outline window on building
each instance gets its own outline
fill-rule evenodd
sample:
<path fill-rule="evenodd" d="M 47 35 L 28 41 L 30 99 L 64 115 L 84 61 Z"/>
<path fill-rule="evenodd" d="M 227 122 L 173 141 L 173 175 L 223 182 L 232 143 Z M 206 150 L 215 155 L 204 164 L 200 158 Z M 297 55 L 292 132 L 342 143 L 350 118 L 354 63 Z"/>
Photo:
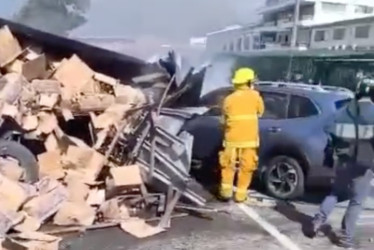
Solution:
<path fill-rule="evenodd" d="M 322 9 L 324 12 L 333 13 L 337 13 L 337 12 L 341 13 L 346 11 L 346 9 L 347 5 L 345 4 L 338 3 L 334 3 L 322 2 Z"/>
<path fill-rule="evenodd" d="M 317 108 L 313 102 L 307 98 L 299 96 L 294 96 L 294 94 L 291 98 L 288 113 L 288 118 L 300 118 L 313 116 L 319 114 L 319 112 Z"/>
<path fill-rule="evenodd" d="M 234 51 L 234 43 L 232 42 L 230 42 L 229 47 L 229 51 Z"/>
<path fill-rule="evenodd" d="M 244 42 L 244 50 L 250 50 L 250 37 L 249 36 L 245 36 L 244 40 L 243 44 Z"/>
<path fill-rule="evenodd" d="M 242 49 L 242 41 L 243 39 L 242 38 L 238 38 L 237 40 L 236 47 L 236 51 L 241 51 Z"/>
<path fill-rule="evenodd" d="M 284 12 L 280 12 L 277 17 L 278 22 L 285 23 L 287 23 L 293 21 L 293 11 L 282 11 Z"/>
<path fill-rule="evenodd" d="M 314 41 L 318 42 L 322 41 L 326 41 L 326 31 L 324 30 L 317 30 L 315 33 L 314 37 Z"/>
<path fill-rule="evenodd" d="M 254 36 L 253 39 L 253 48 L 255 49 L 259 49 L 261 45 L 261 41 L 259 36 Z"/>
<path fill-rule="evenodd" d="M 333 34 L 333 39 L 336 40 L 344 40 L 345 36 L 345 33 L 346 29 L 344 28 L 336 28 L 338 29 L 334 29 Z"/>
<path fill-rule="evenodd" d="M 314 15 L 314 5 L 305 5 L 307 6 L 302 6 L 300 10 L 300 14 L 301 16 L 306 15 Z"/>
<path fill-rule="evenodd" d="M 374 8 L 369 6 L 368 6 L 359 5 L 355 6 L 355 13 L 364 14 L 370 14 L 374 12 Z"/>
<path fill-rule="evenodd" d="M 370 25 L 366 25 L 364 26 L 357 26 L 355 29 L 355 38 L 369 38 L 370 29 Z"/>
<path fill-rule="evenodd" d="M 227 51 L 227 44 L 224 44 L 223 47 L 223 51 Z"/>
<path fill-rule="evenodd" d="M 285 45 L 286 44 L 290 43 L 289 42 L 289 35 L 285 35 L 284 38 Z"/>

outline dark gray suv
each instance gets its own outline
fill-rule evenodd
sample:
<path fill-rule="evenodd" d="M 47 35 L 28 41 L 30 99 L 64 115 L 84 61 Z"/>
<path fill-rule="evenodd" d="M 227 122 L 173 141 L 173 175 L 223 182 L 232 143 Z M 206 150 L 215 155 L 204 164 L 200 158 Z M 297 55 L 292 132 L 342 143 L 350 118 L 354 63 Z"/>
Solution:
<path fill-rule="evenodd" d="M 281 199 L 292 199 L 303 195 L 305 186 L 322 186 L 329 185 L 333 173 L 332 168 L 333 160 L 327 146 L 328 136 L 324 131 L 324 129 L 335 113 L 352 99 L 353 94 L 349 89 L 326 86 L 319 86 L 296 83 L 266 82 L 256 83 L 256 88 L 262 95 L 265 106 L 265 112 L 260 121 L 260 132 L 261 144 L 259 152 L 260 160 L 257 174 L 263 184 L 271 195 Z M 193 156 L 195 160 L 206 162 L 216 158 L 222 143 L 222 129 L 219 122 L 223 99 L 232 92 L 232 88 L 221 88 L 207 94 L 200 99 L 199 106 L 209 107 L 209 111 L 204 115 L 195 117 L 186 124 L 184 129 L 194 136 Z"/>

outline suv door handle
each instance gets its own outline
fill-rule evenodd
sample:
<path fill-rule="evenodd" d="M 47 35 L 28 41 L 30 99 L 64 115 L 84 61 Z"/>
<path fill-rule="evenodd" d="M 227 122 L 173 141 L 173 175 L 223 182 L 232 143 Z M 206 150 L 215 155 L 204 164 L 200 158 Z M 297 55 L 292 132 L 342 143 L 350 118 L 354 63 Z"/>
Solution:
<path fill-rule="evenodd" d="M 271 127 L 267 129 L 269 130 L 268 131 L 272 133 L 277 133 L 281 131 L 281 128 L 277 127 Z"/>

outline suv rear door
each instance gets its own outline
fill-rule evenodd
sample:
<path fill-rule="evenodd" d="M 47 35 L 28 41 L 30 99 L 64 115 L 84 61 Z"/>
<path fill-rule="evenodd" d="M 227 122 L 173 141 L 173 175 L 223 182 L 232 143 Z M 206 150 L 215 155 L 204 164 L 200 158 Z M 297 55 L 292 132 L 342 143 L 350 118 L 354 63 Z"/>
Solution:
<path fill-rule="evenodd" d="M 259 121 L 260 129 L 260 157 L 267 153 L 273 146 L 278 144 L 282 142 L 282 138 L 284 137 L 284 133 L 283 128 L 286 121 L 289 99 L 289 95 L 285 93 L 276 92 L 260 90 L 260 93 L 263 99 L 265 107 L 265 111 L 262 117 Z"/>
<path fill-rule="evenodd" d="M 287 118 L 283 125 L 282 129 L 286 135 L 284 142 L 294 153 L 300 153 L 309 160 L 314 162 L 309 162 L 314 166 L 322 166 L 324 158 L 324 149 L 327 142 L 327 136 L 324 131 L 324 119 L 322 115 L 322 111 L 316 103 L 312 99 L 305 95 L 292 93 L 290 96 L 290 101 L 288 109 Z"/>
<path fill-rule="evenodd" d="M 282 131 L 287 134 L 288 143 L 295 144 L 305 144 L 305 141 L 302 140 L 302 137 L 310 135 L 310 133 L 314 133 L 313 128 L 317 128 L 321 121 L 320 116 L 321 112 L 319 108 L 309 97 L 298 94 L 290 94 L 290 98 L 289 105 L 287 111 L 287 118 L 282 125 Z M 306 140 L 310 138 L 305 138 Z"/>

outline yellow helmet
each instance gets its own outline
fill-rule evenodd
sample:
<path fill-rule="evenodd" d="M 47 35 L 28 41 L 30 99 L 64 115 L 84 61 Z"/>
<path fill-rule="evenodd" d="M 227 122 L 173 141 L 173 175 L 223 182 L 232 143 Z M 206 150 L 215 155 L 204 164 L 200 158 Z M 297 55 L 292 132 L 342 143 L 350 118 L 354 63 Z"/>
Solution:
<path fill-rule="evenodd" d="M 235 85 L 242 85 L 252 81 L 255 80 L 255 73 L 253 69 L 249 68 L 240 68 L 235 72 L 234 77 L 231 82 Z"/>

